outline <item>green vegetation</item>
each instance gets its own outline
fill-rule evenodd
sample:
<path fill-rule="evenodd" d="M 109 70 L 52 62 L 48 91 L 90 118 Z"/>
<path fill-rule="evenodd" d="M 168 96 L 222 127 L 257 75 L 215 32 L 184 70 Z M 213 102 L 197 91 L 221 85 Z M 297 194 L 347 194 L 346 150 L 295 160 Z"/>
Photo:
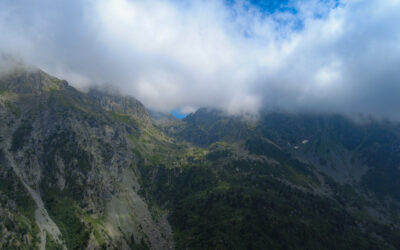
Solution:
<path fill-rule="evenodd" d="M 138 122 L 131 116 L 126 114 L 114 112 L 112 112 L 111 115 L 120 121 L 127 124 L 131 125 L 136 128 L 138 127 Z"/>
<path fill-rule="evenodd" d="M 25 188 L 18 180 L 18 179 L 12 171 L 6 170 L 0 178 L 0 191 L 7 195 L 8 199 L 15 201 L 17 206 L 17 210 L 24 216 L 34 222 L 34 212 L 36 208 L 36 204 L 35 203 L 27 192 Z"/>
<path fill-rule="evenodd" d="M 86 150 L 81 147 L 76 145 L 74 142 L 76 139 L 76 134 L 72 131 L 68 129 L 65 129 L 58 133 L 55 133 L 49 136 L 43 146 L 46 157 L 44 163 L 46 173 L 46 177 L 53 178 L 55 174 L 53 166 L 57 165 L 57 155 L 62 160 L 68 170 L 71 170 L 78 166 L 81 170 L 85 171 L 89 171 L 92 167 L 92 157 Z M 67 183 L 72 184 L 66 188 L 70 189 L 70 193 L 74 195 L 78 200 L 80 192 L 74 192 L 80 190 L 72 190 L 77 188 L 74 184 L 75 181 L 73 176 L 71 176 L 72 173 L 68 172 L 66 178 L 71 181 Z"/>
<path fill-rule="evenodd" d="M 360 249 L 372 246 L 378 248 L 385 246 L 384 243 L 372 239 L 366 234 L 360 232 L 357 227 L 354 218 L 332 200 L 306 193 L 291 187 L 274 178 L 267 169 L 267 165 L 249 161 L 233 161 L 229 159 L 230 154 L 216 151 L 208 155 L 212 161 L 204 165 L 192 165 L 185 167 L 181 173 L 174 169 L 159 167 L 155 170 L 150 167 L 142 168 L 143 180 L 150 179 L 150 175 L 156 171 L 155 180 L 145 183 L 146 189 L 152 191 L 152 197 L 161 205 L 170 200 L 169 207 L 171 211 L 170 220 L 174 228 L 177 249 L 290 249 L 296 248 L 309 249 L 322 249 L 329 245 L 334 245 L 341 249 Z"/>
<path fill-rule="evenodd" d="M 64 238 L 66 245 L 68 249 L 82 249 L 82 247 L 86 246 L 89 239 L 89 233 L 83 222 L 82 223 L 79 215 L 78 210 L 74 201 L 65 197 L 59 195 L 56 190 L 51 190 L 49 189 L 44 192 L 45 202 L 48 211 L 50 215 L 55 222 L 59 228 Z"/>
<path fill-rule="evenodd" d="M 63 249 L 62 245 L 58 244 L 48 232 L 46 235 L 46 250 L 61 250 Z"/>
<path fill-rule="evenodd" d="M 30 122 L 26 120 L 23 120 L 20 125 L 16 130 L 13 135 L 12 140 L 10 151 L 16 151 L 22 148 L 23 146 L 26 142 L 32 130 L 32 127 Z"/>
<path fill-rule="evenodd" d="M 123 238 L 115 239 L 107 223 L 115 223 L 112 228 L 118 231 L 118 222 L 110 222 L 104 205 L 109 198 L 121 197 L 119 192 L 129 194 L 133 189 L 144 197 L 154 220 L 158 220 L 168 211 L 170 223 L 173 229 L 177 249 L 400 249 L 400 214 L 399 210 L 400 192 L 400 126 L 382 123 L 356 124 L 341 116 L 329 115 L 299 115 L 275 113 L 261 114 L 258 120 L 249 121 L 214 110 L 201 109 L 182 121 L 170 120 L 168 125 L 153 126 L 143 106 L 134 99 L 115 96 L 99 92 L 81 93 L 57 79 L 52 78 L 39 71 L 33 74 L 17 72 L 5 80 L 0 80 L 0 89 L 6 113 L 3 125 L 16 130 L 13 135 L 0 134 L 1 140 L 6 141 L 11 137 L 11 153 L 30 183 L 39 175 L 40 193 L 51 216 L 60 229 L 68 249 L 81 249 L 87 246 L 91 233 L 101 248 L 122 248 L 125 243 L 133 249 L 148 249 L 149 235 L 139 238 L 123 233 Z M 0 242 L 8 230 L 10 236 L 1 247 L 8 249 L 25 249 L 38 247 L 38 231 L 34 218 L 36 206 L 0 151 Z M 134 180 L 127 185 L 122 176 L 128 169 L 135 172 L 141 189 Z M 61 249 L 51 236 L 47 235 L 47 249 Z M 142 226 L 141 218 L 134 217 Z M 334 174 L 336 170 L 346 172 Z"/>
<path fill-rule="evenodd" d="M 332 190 L 332 195 L 324 196 L 313 194 L 312 189 L 321 187 L 321 180 L 315 174 L 317 168 L 296 159 L 287 148 L 288 142 L 299 145 L 304 139 L 315 140 L 314 133 L 318 134 L 319 142 L 305 146 L 304 153 L 311 154 L 317 152 L 318 160 L 326 165 L 328 161 L 322 158 L 332 152 L 344 157 L 337 148 L 362 151 L 368 141 L 364 138 L 371 133 L 358 128 L 348 120 L 338 117 L 315 119 L 311 116 L 305 117 L 276 116 L 272 119 L 251 127 L 253 135 L 249 136 L 246 131 L 236 134 L 228 128 L 224 117 L 220 123 L 214 113 L 209 117 L 200 111 L 200 118 L 193 115 L 187 118 L 184 125 L 173 135 L 204 147 L 208 146 L 206 154 L 199 153 L 195 158 L 187 157 L 182 169 L 169 169 L 169 163 L 161 159 L 155 164 L 139 164 L 144 188 L 142 192 L 151 203 L 155 202 L 157 206 L 166 207 L 171 211 L 170 220 L 174 229 L 177 249 L 324 249 L 332 245 L 339 249 L 387 249 L 400 247 L 397 237 L 400 230 L 386 225 L 373 217 L 365 209 L 368 205 L 352 185 L 338 185 L 333 179 L 323 174 L 324 183 Z M 399 191 L 393 187 L 400 185 L 393 179 L 399 177 L 395 175 L 386 181 L 391 181 L 382 192 L 386 194 Z M 389 144 L 387 148 L 381 148 L 386 152 L 392 152 L 389 147 L 394 148 L 388 137 L 381 139 Z M 392 155 L 386 155 L 390 160 L 397 159 Z M 387 166 L 397 166 L 392 162 L 388 162 Z M 237 153 L 234 147 L 240 147 Z M 274 159 L 268 162 L 265 158 Z M 265 137 L 274 139 L 273 142 Z M 392 189 L 389 193 L 389 184 Z"/>
<path fill-rule="evenodd" d="M 94 218 L 82 209 L 81 209 L 77 206 L 76 205 L 76 210 L 78 214 L 80 219 L 84 221 L 85 223 L 93 233 L 95 239 L 99 245 L 100 247 L 104 248 L 106 245 L 106 241 L 105 237 L 109 237 L 105 232 L 105 231 L 102 218 Z"/>
<path fill-rule="evenodd" d="M 11 217 L 7 218 L 1 218 L 0 223 L 0 231 L 3 224 L 7 230 L 19 235 L 24 235 L 31 239 L 31 247 L 37 244 L 39 240 L 37 236 L 39 232 L 34 216 L 34 212 L 36 209 L 36 205 L 22 184 L 11 169 L 3 167 L 0 162 L 0 212 L 3 209 L 8 210 Z M 21 249 L 29 249 L 30 246 L 23 244 Z M 14 240 L 18 241 L 21 245 L 23 239 L 19 237 Z M 15 203 L 16 207 L 9 207 L 10 201 Z M 14 243 L 9 244 L 8 249 L 13 249 Z M 2 152 L 0 151 L 0 161 L 2 161 L 1 156 Z"/>
<path fill-rule="evenodd" d="M 16 106 L 10 101 L 6 101 L 5 103 L 5 107 L 9 110 L 10 110 L 13 115 L 19 116 L 21 113 L 20 109 Z"/>
<path fill-rule="evenodd" d="M 128 242 L 129 242 L 129 246 L 131 250 L 149 250 L 149 248 L 146 243 L 145 244 L 144 238 L 141 238 L 140 242 L 135 242 L 133 235 L 132 235 Z"/>
<path fill-rule="evenodd" d="M 368 136 L 364 139 L 363 143 L 359 148 L 359 153 L 363 159 L 364 158 L 368 165 L 372 167 L 363 178 L 363 184 L 372 190 L 383 199 L 386 196 L 390 196 L 400 201 L 400 189 L 398 188 L 400 185 L 400 170 L 397 165 L 400 161 L 400 153 L 399 149 L 400 143 L 400 139 L 394 132 L 378 127 L 373 126 L 368 128 Z"/>
<path fill-rule="evenodd" d="M 264 168 L 264 170 L 269 170 L 274 176 L 289 179 L 293 184 L 305 186 L 312 185 L 318 185 L 320 184 L 318 180 L 314 174 L 313 174 L 311 166 L 301 162 L 292 157 L 289 153 L 284 152 L 275 145 L 265 140 L 261 139 L 251 139 L 246 142 L 245 147 L 252 153 L 259 155 L 267 156 L 278 161 L 280 164 L 279 166 L 270 168 Z"/>

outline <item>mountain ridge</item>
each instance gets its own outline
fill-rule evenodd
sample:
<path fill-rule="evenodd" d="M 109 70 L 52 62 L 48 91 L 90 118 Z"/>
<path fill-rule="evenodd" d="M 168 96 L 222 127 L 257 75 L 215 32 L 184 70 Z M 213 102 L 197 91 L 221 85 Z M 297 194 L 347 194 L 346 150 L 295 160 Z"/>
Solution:
<path fill-rule="evenodd" d="M 279 113 L 262 114 L 259 119 L 251 121 L 210 109 L 201 109 L 182 120 L 171 119 L 149 111 L 135 98 L 93 89 L 86 93 L 76 90 L 66 82 L 52 77 L 41 71 L 20 71 L 0 79 L 0 222 L 0 248 L 36 249 L 51 248 L 83 249 L 287 249 L 351 249 L 358 248 L 395 249 L 400 247 L 399 188 L 399 183 L 395 181 L 399 173 L 398 166 L 399 127 L 391 124 L 375 123 L 357 124 L 341 116 L 300 115 L 296 116 Z M 38 194 L 43 203 L 43 207 L 60 232 L 59 239 L 39 223 L 34 213 L 40 209 L 31 192 Z"/>
<path fill-rule="evenodd" d="M 22 83 L 23 88 L 12 88 L 8 91 L 21 95 L 8 102 L 7 106 L 13 106 L 17 113 L 6 119 L 2 116 L 3 121 L 9 121 L 14 126 L 6 126 L 12 136 L 10 150 L 19 163 L 18 167 L 29 177 L 26 181 L 31 185 L 35 186 L 43 198 L 49 213 L 61 227 L 62 234 L 68 248 L 74 248 L 82 244 L 98 244 L 102 243 L 109 247 L 121 244 L 123 248 L 127 248 L 129 244 L 133 244 L 134 237 L 136 242 L 150 242 L 154 245 L 167 244 L 159 234 L 158 227 L 151 217 L 146 204 L 142 199 L 133 194 L 122 200 L 113 200 L 117 192 L 122 196 L 123 183 L 139 185 L 131 173 L 135 159 L 128 147 L 127 134 L 133 134 L 140 129 L 140 124 L 133 122 L 135 118 L 128 118 L 128 124 L 119 121 L 126 119 L 105 111 L 86 95 L 70 87 L 62 88 L 61 81 L 55 80 L 54 84 L 61 88 L 49 88 L 43 82 L 42 73 L 38 71 L 10 79 L 18 79 L 17 84 Z M 123 225 L 119 223 L 121 212 L 127 209 L 134 198 L 137 209 L 133 211 L 137 214 L 141 214 L 141 224 L 127 219 Z M 85 211 L 92 211 L 92 215 L 105 214 L 105 221 L 101 224 L 85 221 Z M 115 206 L 111 208 L 103 205 L 104 199 Z M 60 199 L 56 198 L 57 193 L 62 194 L 67 199 Z M 89 236 L 88 226 L 96 228 Z M 122 238 L 124 234 L 130 234 L 135 236 Z M 70 210 L 68 213 L 63 212 L 66 206 Z M 94 233 L 99 239 L 93 241 Z M 32 79 L 39 79 L 39 81 L 29 81 Z M 81 211 L 83 205 L 87 209 Z M 142 225 L 142 229 L 138 228 L 138 224 Z M 28 81 L 32 86 L 26 86 Z M 23 161 L 28 158 L 30 162 Z M 74 234 L 72 230 L 77 230 Z"/>

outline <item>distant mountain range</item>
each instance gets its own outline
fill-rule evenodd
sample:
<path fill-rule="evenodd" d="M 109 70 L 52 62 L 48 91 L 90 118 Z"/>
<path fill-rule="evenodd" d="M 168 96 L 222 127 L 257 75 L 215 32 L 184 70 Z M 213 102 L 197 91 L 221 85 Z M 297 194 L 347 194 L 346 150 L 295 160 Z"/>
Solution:
<path fill-rule="evenodd" d="M 293 114 L 281 112 L 261 112 L 257 120 L 227 114 L 222 111 L 203 108 L 181 120 L 169 115 L 147 110 L 137 99 L 94 88 L 85 93 L 77 90 L 64 81 L 51 76 L 42 71 L 18 67 L 11 72 L 0 76 L 0 249 L 400 249 L 400 124 L 393 122 L 351 120 L 341 115 L 315 114 Z"/>

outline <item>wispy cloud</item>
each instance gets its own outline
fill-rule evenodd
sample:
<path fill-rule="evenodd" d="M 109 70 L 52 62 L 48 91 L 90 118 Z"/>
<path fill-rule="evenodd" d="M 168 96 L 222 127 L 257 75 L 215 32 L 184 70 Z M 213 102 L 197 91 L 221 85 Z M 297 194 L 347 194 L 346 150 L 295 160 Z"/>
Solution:
<path fill-rule="evenodd" d="M 245 1 L 237 1 L 231 4 L 221 0 L 184 1 L 168 0 L 139 1 L 133 0 L 66 0 L 22 1 L 2 0 L 0 6 L 0 50 L 16 55 L 78 86 L 104 82 L 112 84 L 124 92 L 135 96 L 151 108 L 165 111 L 180 108 L 187 111 L 204 106 L 221 108 L 233 112 L 255 112 L 263 107 L 276 107 L 294 110 L 329 111 L 351 113 L 367 113 L 400 118 L 397 111 L 400 107 L 400 25 L 400 0 L 341 1 L 325 0 L 288 1 L 283 8 L 273 11 L 266 11 Z"/>

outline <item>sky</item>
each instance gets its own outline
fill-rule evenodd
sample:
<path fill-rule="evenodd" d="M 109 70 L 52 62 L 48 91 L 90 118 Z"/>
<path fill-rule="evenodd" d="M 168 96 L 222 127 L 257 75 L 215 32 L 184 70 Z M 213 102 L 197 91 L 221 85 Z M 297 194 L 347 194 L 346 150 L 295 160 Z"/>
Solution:
<path fill-rule="evenodd" d="M 60 78 L 68 80 L 71 85 L 84 90 L 94 84 L 106 84 L 125 94 L 134 96 L 151 109 L 179 114 L 187 114 L 201 107 L 219 108 L 231 113 L 256 113 L 263 109 L 279 109 L 305 112 L 332 112 L 352 115 L 365 114 L 400 119 L 400 0 L 287 0 L 281 1 L 241 0 L 57 0 L 0 0 L 0 52 L 20 59 L 29 65 L 34 65 Z"/>

